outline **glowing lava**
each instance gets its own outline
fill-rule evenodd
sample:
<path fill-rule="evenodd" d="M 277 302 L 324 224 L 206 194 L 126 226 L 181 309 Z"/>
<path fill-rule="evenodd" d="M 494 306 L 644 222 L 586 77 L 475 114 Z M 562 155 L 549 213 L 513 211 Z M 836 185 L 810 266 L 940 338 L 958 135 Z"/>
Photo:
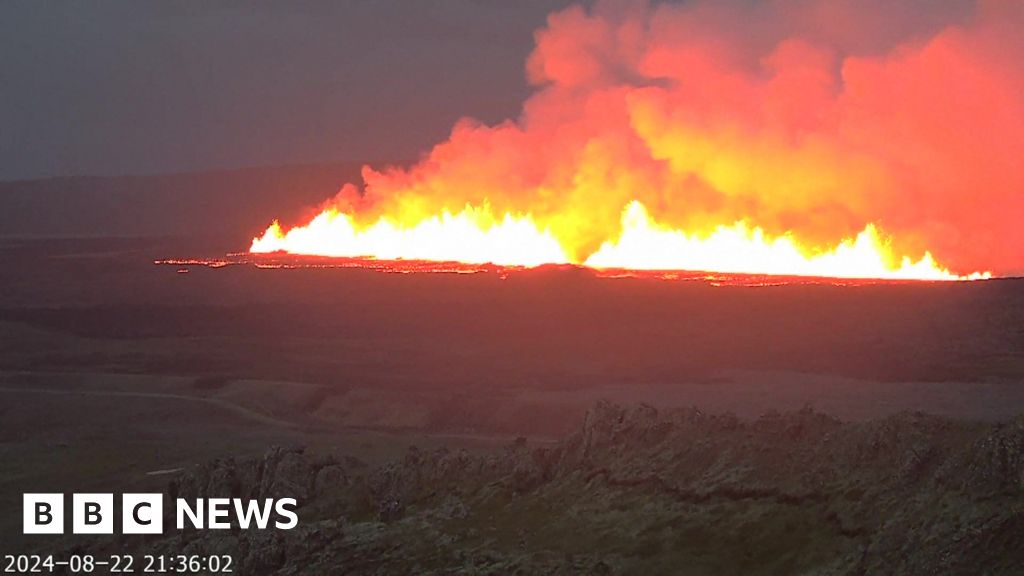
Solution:
<path fill-rule="evenodd" d="M 1022 2 L 966 2 L 973 7 L 923 20 L 894 2 L 872 2 L 873 9 L 852 9 L 855 3 L 826 0 L 784 0 L 760 3 L 738 0 L 695 0 L 688 2 L 598 2 L 553 13 L 538 33 L 525 69 L 532 90 L 516 117 L 493 124 L 461 119 L 448 136 L 407 167 L 364 167 L 361 182 L 347 182 L 317 210 L 319 216 L 294 228 L 271 227 L 250 246 L 253 253 L 282 252 L 301 255 L 512 266 L 573 263 L 607 271 L 673 271 L 859 279 L 932 280 L 975 279 L 1024 271 L 1024 89 Z"/>
<path fill-rule="evenodd" d="M 875 226 L 870 224 L 853 239 L 845 239 L 836 246 L 823 251 L 808 249 L 789 235 L 769 238 L 762 229 L 738 222 L 731 226 L 718 226 L 709 236 L 701 237 L 665 227 L 652 220 L 646 209 L 638 202 L 632 202 L 623 213 L 623 232 L 617 240 L 607 242 L 584 262 L 589 267 L 635 270 L 699 270 L 713 272 L 870 279 L 973 280 L 991 277 L 989 273 L 975 273 L 968 276 L 958 276 L 939 266 L 929 252 L 916 261 L 907 256 L 898 257 L 893 254 L 891 246 L 880 236 Z"/>
<path fill-rule="evenodd" d="M 272 224 L 261 237 L 254 239 L 250 251 L 254 253 L 267 253 L 281 251 L 293 254 L 344 257 L 366 257 L 384 260 L 418 260 L 533 267 L 545 264 L 569 262 L 558 241 L 548 232 L 539 230 L 530 217 L 506 214 L 500 219 L 495 218 L 489 208 L 467 207 L 457 214 L 446 213 L 405 226 L 383 217 L 369 227 L 359 228 L 351 216 L 332 210 L 324 211 L 305 226 L 294 228 L 283 234 L 278 223 Z"/>
<path fill-rule="evenodd" d="M 406 226 L 384 216 L 369 226 L 359 227 L 352 216 L 328 208 L 307 224 L 284 232 L 276 221 L 258 238 L 253 238 L 251 253 L 283 252 L 300 255 L 372 258 L 382 260 L 415 260 L 532 267 L 547 264 L 575 263 L 598 269 L 647 270 L 695 270 L 711 272 L 870 279 L 971 280 L 991 277 L 987 272 L 958 276 L 943 268 L 927 252 L 918 259 L 894 254 L 890 243 L 869 223 L 859 235 L 826 248 L 804 246 L 790 235 L 769 237 L 764 231 L 741 222 L 716 228 L 708 235 L 689 234 L 655 222 L 641 203 L 633 200 L 623 211 L 620 236 L 605 241 L 598 250 L 581 261 L 573 261 L 554 234 L 538 226 L 529 215 L 494 216 L 489 208 L 467 207 L 457 214 L 446 212 Z"/>

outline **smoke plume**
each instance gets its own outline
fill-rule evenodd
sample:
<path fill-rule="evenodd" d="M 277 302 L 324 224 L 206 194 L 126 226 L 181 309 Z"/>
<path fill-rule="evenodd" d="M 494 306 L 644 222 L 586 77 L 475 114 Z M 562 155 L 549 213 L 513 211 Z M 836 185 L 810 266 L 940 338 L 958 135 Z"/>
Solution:
<path fill-rule="evenodd" d="M 487 203 L 495 213 L 526 213 L 555 234 L 573 261 L 583 261 L 621 229 L 623 207 L 638 199 L 658 222 L 696 234 L 743 220 L 774 236 L 788 233 L 808 244 L 833 245 L 874 223 L 887 233 L 900 253 L 919 254 L 927 250 L 953 271 L 991 270 L 1010 274 L 1024 269 L 1024 4 L 1017 2 L 964 2 L 938 7 L 935 2 L 785 0 L 757 3 L 736 0 L 677 4 L 601 2 L 590 8 L 574 7 L 550 15 L 525 66 L 533 91 L 517 118 L 490 127 L 465 118 L 412 168 L 364 169 L 364 185 L 348 185 L 328 204 L 367 224 L 386 214 L 407 221 Z"/>

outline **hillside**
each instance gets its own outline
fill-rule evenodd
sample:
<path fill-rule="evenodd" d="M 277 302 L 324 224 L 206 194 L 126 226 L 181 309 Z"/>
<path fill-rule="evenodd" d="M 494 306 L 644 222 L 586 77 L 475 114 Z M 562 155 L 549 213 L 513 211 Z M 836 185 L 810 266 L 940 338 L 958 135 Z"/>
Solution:
<path fill-rule="evenodd" d="M 305 215 L 308 210 L 329 198 L 346 182 L 360 182 L 361 162 L 256 168 L 164 175 L 101 177 L 88 176 L 0 182 L 0 236 L 53 237 L 181 236 L 200 235 L 244 240 L 262 231 L 274 217 L 287 222 Z"/>
<path fill-rule="evenodd" d="M 695 408 L 659 411 L 644 404 L 628 408 L 601 402 L 588 412 L 580 429 L 553 446 L 532 447 L 521 439 L 492 454 L 472 455 L 464 451 L 410 449 L 403 459 L 372 468 L 355 459 L 325 458 L 296 449 L 274 449 L 258 460 L 212 460 L 173 480 L 166 490 L 169 497 L 299 498 L 301 523 L 296 531 L 171 532 L 133 552 L 235 555 L 239 574 L 320 574 L 343 568 L 346 574 L 857 574 L 1015 574 L 1023 562 L 1024 422 L 982 425 L 908 412 L 869 422 L 845 423 L 809 409 L 786 414 L 770 413 L 748 422 L 727 414 L 708 415 Z"/>

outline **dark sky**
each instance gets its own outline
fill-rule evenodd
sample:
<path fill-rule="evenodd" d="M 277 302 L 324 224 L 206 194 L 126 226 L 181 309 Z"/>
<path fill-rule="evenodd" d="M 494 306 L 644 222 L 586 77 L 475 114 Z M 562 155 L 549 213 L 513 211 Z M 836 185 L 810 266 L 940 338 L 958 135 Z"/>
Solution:
<path fill-rule="evenodd" d="M 491 123 L 516 114 L 527 91 L 523 63 L 533 44 L 532 31 L 543 24 L 548 12 L 572 3 L 568 0 L 375 0 L 264 2 L 165 2 L 133 1 L 47 2 L 10 0 L 0 5 L 0 180 L 83 174 L 110 175 L 344 160 L 408 159 L 444 137 L 457 117 L 468 115 Z"/>

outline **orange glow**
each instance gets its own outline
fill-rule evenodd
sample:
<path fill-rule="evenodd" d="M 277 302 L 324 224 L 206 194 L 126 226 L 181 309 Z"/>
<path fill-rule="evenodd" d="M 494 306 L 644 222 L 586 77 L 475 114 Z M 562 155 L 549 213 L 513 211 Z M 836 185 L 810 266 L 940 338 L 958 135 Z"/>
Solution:
<path fill-rule="evenodd" d="M 873 225 L 869 225 L 854 238 L 844 240 L 836 246 L 825 249 L 808 249 L 790 236 L 768 237 L 763 230 L 738 222 L 730 226 L 719 226 L 708 236 L 702 237 L 671 229 L 654 222 L 642 204 L 633 201 L 623 213 L 623 232 L 617 240 L 607 242 L 586 260 L 586 265 L 596 268 L 615 268 L 631 270 L 697 270 L 713 272 L 870 279 L 971 280 L 989 278 L 989 273 L 974 273 L 968 276 L 957 276 L 940 267 L 927 251 L 917 262 L 906 256 L 897 258 Z"/>
<path fill-rule="evenodd" d="M 446 212 L 438 216 L 424 219 L 409 226 L 384 218 L 365 228 L 358 227 L 350 216 L 333 210 L 324 211 L 305 226 L 294 228 L 283 234 L 277 222 L 270 226 L 261 238 L 254 239 L 250 251 L 254 253 L 287 252 L 293 254 L 344 257 L 368 257 L 385 260 L 411 260 L 450 261 L 477 264 L 490 263 L 509 266 L 535 266 L 552 263 L 568 263 L 560 245 L 549 233 L 540 231 L 530 218 L 506 214 L 500 219 L 495 218 L 488 208 L 467 208 L 455 215 Z"/>
<path fill-rule="evenodd" d="M 525 66 L 533 91 L 516 117 L 490 126 L 466 118 L 456 123 L 449 136 L 408 167 L 364 168 L 361 182 L 349 183 L 318 209 L 319 215 L 294 227 L 272 226 L 250 246 L 252 252 L 528 266 L 563 262 L 607 270 L 697 271 L 844 278 L 950 280 L 1024 274 L 1024 75 L 1023 10 L 1019 2 L 978 2 L 969 10 L 923 19 L 891 2 L 865 0 L 872 8 L 831 0 L 780 0 L 761 4 L 732 0 L 695 0 L 683 3 L 599 2 L 590 7 L 574 6 L 550 15 Z"/>
<path fill-rule="evenodd" d="M 945 280 L 989 278 L 988 272 L 958 276 L 939 266 L 928 252 L 915 261 L 907 256 L 898 257 L 873 225 L 868 225 L 859 235 L 828 248 L 809 249 L 790 236 L 769 237 L 764 231 L 741 222 L 716 228 L 708 235 L 689 234 L 656 223 L 641 202 L 633 201 L 623 210 L 620 235 L 604 242 L 596 252 L 581 260 L 573 261 L 554 234 L 537 226 L 532 217 L 507 214 L 497 219 L 488 208 L 467 207 L 455 215 L 448 212 L 405 225 L 383 217 L 367 227 L 359 227 L 351 216 L 329 208 L 316 217 L 309 224 L 283 232 L 278 222 L 271 225 L 261 237 L 252 239 L 251 253 L 287 252 L 291 254 L 393 260 L 416 260 L 531 267 L 546 264 L 575 263 L 598 269 L 651 270 L 694 270 L 725 273 L 767 274 L 843 278 Z"/>

